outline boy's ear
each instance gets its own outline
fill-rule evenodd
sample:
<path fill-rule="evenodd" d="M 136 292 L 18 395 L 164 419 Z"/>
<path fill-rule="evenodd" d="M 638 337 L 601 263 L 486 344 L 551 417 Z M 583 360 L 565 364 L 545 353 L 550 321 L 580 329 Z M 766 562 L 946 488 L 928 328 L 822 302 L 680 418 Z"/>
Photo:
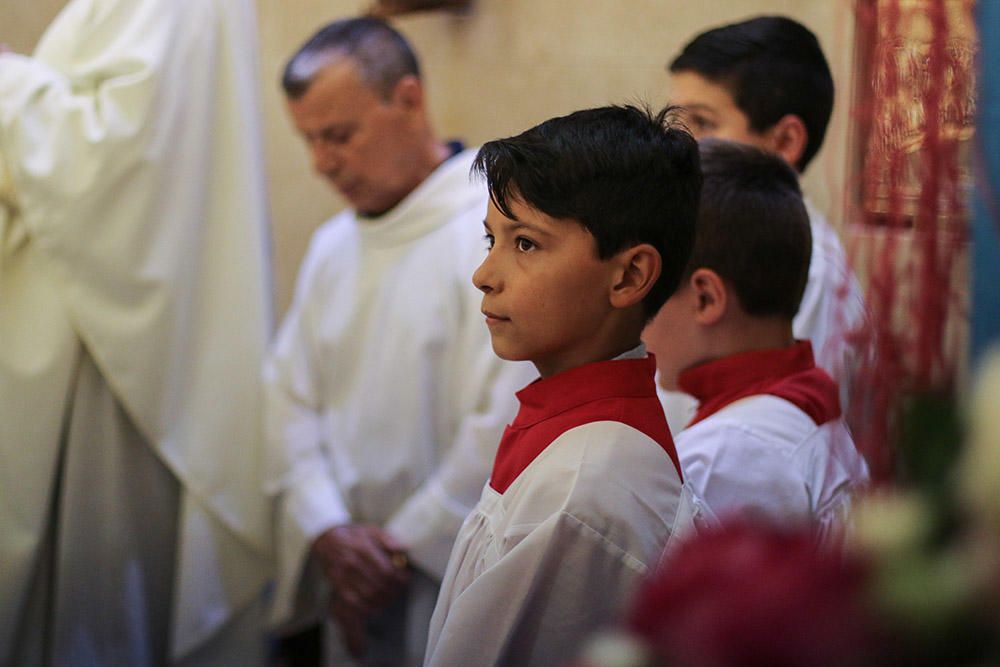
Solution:
<path fill-rule="evenodd" d="M 715 271 L 705 268 L 699 268 L 693 272 L 689 279 L 688 284 L 692 291 L 692 296 L 694 304 L 694 317 L 697 323 L 705 326 L 712 325 L 720 321 L 726 314 L 729 306 L 727 289 L 723 280 Z"/>
<path fill-rule="evenodd" d="M 808 132 L 803 120 L 797 114 L 786 114 L 766 132 L 772 150 L 794 168 L 805 151 L 808 140 Z"/>
<path fill-rule="evenodd" d="M 611 287 L 610 298 L 611 305 L 616 308 L 627 308 L 639 303 L 644 299 L 659 278 L 661 270 L 661 258 L 659 253 L 651 244 L 639 244 L 623 251 L 615 257 L 616 266 L 619 270 L 615 272 L 614 283 Z"/>

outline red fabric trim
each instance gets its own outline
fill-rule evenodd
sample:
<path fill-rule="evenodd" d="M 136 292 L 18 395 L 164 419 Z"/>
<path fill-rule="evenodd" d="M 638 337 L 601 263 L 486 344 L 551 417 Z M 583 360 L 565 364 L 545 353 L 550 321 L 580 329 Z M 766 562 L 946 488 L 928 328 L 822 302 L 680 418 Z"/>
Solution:
<path fill-rule="evenodd" d="M 557 438 L 570 429 L 597 421 L 616 421 L 632 426 L 657 442 L 667 454 L 680 475 L 680 468 L 675 448 L 655 388 L 655 360 L 652 354 L 643 359 L 626 359 L 591 363 L 536 381 L 517 393 L 521 406 L 513 423 L 507 427 L 501 440 L 490 479 L 490 487 L 503 494 L 519 475 Z"/>
<path fill-rule="evenodd" d="M 837 385 L 824 370 L 815 366 L 811 345 L 808 341 L 800 341 L 787 348 L 745 352 L 704 363 L 683 372 L 678 379 L 679 387 L 699 400 L 699 408 L 688 427 L 706 418 L 739 399 L 763 394 L 776 396 L 790 402 L 803 411 L 818 425 L 838 418 L 841 412 Z"/>

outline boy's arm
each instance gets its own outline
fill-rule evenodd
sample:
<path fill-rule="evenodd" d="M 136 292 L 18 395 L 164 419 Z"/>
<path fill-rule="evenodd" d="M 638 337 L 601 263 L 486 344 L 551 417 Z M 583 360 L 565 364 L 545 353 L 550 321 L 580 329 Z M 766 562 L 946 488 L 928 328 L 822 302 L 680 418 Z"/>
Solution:
<path fill-rule="evenodd" d="M 647 565 L 620 549 L 595 530 L 568 514 L 558 514 L 534 528 L 514 547 L 489 566 L 452 600 L 447 582 L 442 591 L 432 622 L 426 666 L 517 664 L 522 666 L 563 664 L 574 656 L 583 642 L 599 629 L 614 622 L 637 584 L 647 571 Z M 464 568 L 477 569 L 482 564 L 462 562 L 456 575 L 461 580 Z"/>

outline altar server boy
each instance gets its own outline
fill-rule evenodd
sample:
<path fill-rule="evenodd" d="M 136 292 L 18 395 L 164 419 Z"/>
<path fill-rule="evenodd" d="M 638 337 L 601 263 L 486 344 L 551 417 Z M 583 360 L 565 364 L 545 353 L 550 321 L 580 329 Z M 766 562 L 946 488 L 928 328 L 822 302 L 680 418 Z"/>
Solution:
<path fill-rule="evenodd" d="M 683 471 L 695 494 L 719 517 L 740 513 L 780 525 L 810 524 L 822 541 L 838 542 L 853 493 L 868 479 L 867 469 L 842 419 L 836 383 L 815 362 L 810 342 L 793 337 L 793 324 L 808 277 L 811 247 L 809 218 L 794 171 L 778 157 L 751 146 L 705 139 L 700 152 L 704 179 L 694 251 L 677 292 L 664 305 L 651 328 L 662 344 L 658 360 L 663 387 L 688 392 L 700 402 L 691 424 L 675 438 Z"/>
<path fill-rule="evenodd" d="M 644 326 L 676 287 L 692 246 L 701 177 L 696 142 L 672 122 L 670 109 L 655 115 L 635 107 L 604 107 L 555 118 L 514 137 L 485 144 L 472 167 L 487 180 L 491 201 L 484 224 L 488 253 L 472 280 L 483 293 L 482 309 L 496 355 L 507 360 L 531 360 L 541 377 L 517 393 L 521 410 L 502 438 L 490 478 L 474 511 L 465 521 L 453 549 L 432 620 L 426 665 L 557 665 L 572 657 L 583 640 L 614 618 L 638 581 L 656 565 L 669 540 L 690 523 L 692 502 L 683 484 L 674 447 L 654 386 L 655 361 L 639 340 Z"/>

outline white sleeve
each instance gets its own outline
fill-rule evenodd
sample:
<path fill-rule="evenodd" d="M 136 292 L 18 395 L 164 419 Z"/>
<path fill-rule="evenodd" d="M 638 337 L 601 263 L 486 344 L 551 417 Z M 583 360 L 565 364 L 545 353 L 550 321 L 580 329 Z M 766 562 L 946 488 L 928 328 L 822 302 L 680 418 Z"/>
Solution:
<path fill-rule="evenodd" d="M 580 645 L 602 627 L 614 622 L 648 567 L 614 545 L 589 526 L 566 514 L 558 514 L 534 528 L 515 546 L 482 572 L 467 588 L 451 600 L 440 599 L 435 612 L 425 666 L 430 667 L 449 667 L 455 665 L 558 665 L 575 655 Z"/>
<path fill-rule="evenodd" d="M 530 365 L 503 362 L 495 356 L 489 344 L 485 325 L 477 320 L 472 324 L 483 331 L 473 337 L 470 353 L 464 356 L 463 379 L 455 390 L 466 396 L 479 396 L 474 411 L 463 417 L 454 438 L 438 468 L 394 514 L 386 523 L 386 530 L 405 546 L 412 561 L 438 580 L 442 579 L 454 541 L 463 521 L 475 505 L 489 476 L 498 445 L 507 424 L 514 419 L 517 409 L 516 393 L 537 374 Z"/>
<path fill-rule="evenodd" d="M 686 483 L 691 484 L 693 493 L 704 501 L 713 514 L 722 519 L 735 514 L 753 516 L 778 525 L 810 520 L 810 498 L 806 483 L 799 475 L 789 453 L 778 448 L 776 443 L 764 441 L 734 424 L 714 424 L 706 420 L 679 434 L 675 441 Z"/>
<path fill-rule="evenodd" d="M 265 362 L 263 376 L 266 457 L 265 492 L 275 499 L 277 578 L 271 622 L 278 624 L 290 621 L 311 545 L 322 532 L 332 526 L 350 522 L 350 513 L 333 477 L 324 450 L 318 369 L 320 363 L 315 353 L 312 319 L 313 308 L 323 305 L 322 293 L 315 287 L 315 276 L 321 259 L 318 242 L 313 247 L 303 264 L 295 297 Z"/>

